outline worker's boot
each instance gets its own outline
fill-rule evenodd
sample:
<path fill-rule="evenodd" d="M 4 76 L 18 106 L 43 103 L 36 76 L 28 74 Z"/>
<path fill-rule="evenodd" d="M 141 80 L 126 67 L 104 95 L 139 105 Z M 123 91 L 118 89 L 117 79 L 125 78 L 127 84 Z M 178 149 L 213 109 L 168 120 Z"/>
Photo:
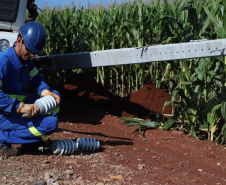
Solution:
<path fill-rule="evenodd" d="M 11 146 L 1 145 L 0 143 L 0 155 L 5 156 L 14 156 L 18 155 L 19 152 L 18 149 L 10 147 Z"/>

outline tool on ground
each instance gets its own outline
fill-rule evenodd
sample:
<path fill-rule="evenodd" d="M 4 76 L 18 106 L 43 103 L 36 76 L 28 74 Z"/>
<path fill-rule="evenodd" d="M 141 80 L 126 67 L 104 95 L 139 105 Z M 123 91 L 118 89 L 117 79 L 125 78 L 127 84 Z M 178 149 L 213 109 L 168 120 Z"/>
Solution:
<path fill-rule="evenodd" d="M 34 105 L 38 106 L 40 109 L 40 114 L 43 115 L 44 115 L 54 110 L 54 108 L 55 110 L 57 106 L 57 102 L 56 99 L 49 95 L 46 96 L 41 98 L 35 101 Z M 27 117 L 27 114 L 23 114 L 22 117 Z"/>
<path fill-rule="evenodd" d="M 42 152 L 45 150 L 50 149 L 51 149 L 54 154 L 65 155 L 67 155 L 74 154 L 77 149 L 83 151 L 89 152 L 97 150 L 100 146 L 100 142 L 98 141 L 94 138 L 86 138 L 82 137 L 84 138 L 79 138 L 75 141 L 74 141 L 71 139 L 59 140 L 54 142 L 51 147 L 44 147 L 42 146 L 37 149 Z"/>

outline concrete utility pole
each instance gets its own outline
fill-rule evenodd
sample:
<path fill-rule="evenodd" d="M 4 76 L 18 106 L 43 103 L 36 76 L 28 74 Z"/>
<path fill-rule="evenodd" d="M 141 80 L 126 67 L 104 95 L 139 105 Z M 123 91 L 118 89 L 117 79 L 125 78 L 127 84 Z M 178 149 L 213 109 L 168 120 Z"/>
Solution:
<path fill-rule="evenodd" d="M 219 39 L 215 40 L 193 40 L 187 43 L 183 43 L 160 45 L 148 46 L 132 48 L 126 48 L 106 50 L 89 52 L 79 53 L 75 53 L 58 55 L 44 56 L 37 57 L 33 59 L 35 64 L 40 71 L 59 70 L 86 68 L 105 66 L 109 66 L 131 64 L 143 63 L 152 62 L 159 62 L 166 61 L 187 59 L 212 57 L 221 56 L 225 56 L 226 39 Z"/>

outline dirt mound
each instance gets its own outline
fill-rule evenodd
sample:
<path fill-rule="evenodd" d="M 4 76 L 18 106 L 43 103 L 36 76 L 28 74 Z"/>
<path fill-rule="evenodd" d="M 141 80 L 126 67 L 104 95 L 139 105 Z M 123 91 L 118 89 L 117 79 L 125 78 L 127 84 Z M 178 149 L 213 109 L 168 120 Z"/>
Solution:
<path fill-rule="evenodd" d="M 145 86 L 141 88 L 137 91 L 125 98 L 125 100 L 128 104 L 127 109 L 125 109 L 125 111 L 122 116 L 130 116 L 132 117 L 136 115 L 139 117 L 144 118 L 153 118 L 155 114 L 170 114 L 172 113 L 172 109 L 170 105 L 169 105 L 164 108 L 164 112 L 163 113 L 163 108 L 165 101 L 169 101 L 171 100 L 171 96 L 166 92 L 165 92 L 161 89 L 154 87 L 156 86 L 150 85 L 143 85 Z"/>

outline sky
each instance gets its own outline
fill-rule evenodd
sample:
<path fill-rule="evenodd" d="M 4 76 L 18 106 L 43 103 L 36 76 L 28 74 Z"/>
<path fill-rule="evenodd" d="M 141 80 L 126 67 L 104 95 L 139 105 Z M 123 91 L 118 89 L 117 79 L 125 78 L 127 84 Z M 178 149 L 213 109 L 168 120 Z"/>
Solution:
<path fill-rule="evenodd" d="M 105 6 L 107 6 L 113 2 L 121 3 L 123 2 L 127 2 L 130 0 L 35 0 L 35 4 L 41 9 L 48 5 L 48 7 L 52 8 L 55 7 L 63 7 L 67 5 L 71 6 L 72 2 L 77 6 L 79 7 L 80 5 L 86 7 L 88 7 L 87 6 L 89 2 L 91 6 L 94 6 L 100 3 Z"/>

